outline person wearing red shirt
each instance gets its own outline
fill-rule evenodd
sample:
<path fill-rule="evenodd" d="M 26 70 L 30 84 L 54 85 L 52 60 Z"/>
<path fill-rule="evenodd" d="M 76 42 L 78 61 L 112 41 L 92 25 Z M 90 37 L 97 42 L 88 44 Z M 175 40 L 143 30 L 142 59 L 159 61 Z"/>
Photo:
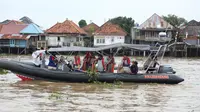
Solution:
<path fill-rule="evenodd" d="M 79 70 L 81 63 L 80 57 L 77 52 L 74 57 L 74 68 L 78 68 Z"/>

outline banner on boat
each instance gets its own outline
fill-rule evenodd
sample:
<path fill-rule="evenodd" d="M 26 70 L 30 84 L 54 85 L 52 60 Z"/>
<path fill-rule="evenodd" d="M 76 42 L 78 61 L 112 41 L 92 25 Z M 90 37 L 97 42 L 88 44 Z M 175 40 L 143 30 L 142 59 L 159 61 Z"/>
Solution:
<path fill-rule="evenodd" d="M 144 78 L 147 79 L 169 79 L 169 76 L 165 75 L 144 75 Z"/>

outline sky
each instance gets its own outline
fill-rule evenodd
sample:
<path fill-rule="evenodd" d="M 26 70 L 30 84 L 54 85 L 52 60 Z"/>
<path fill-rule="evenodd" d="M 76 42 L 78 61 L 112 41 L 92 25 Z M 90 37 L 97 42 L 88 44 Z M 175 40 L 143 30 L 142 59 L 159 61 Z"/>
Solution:
<path fill-rule="evenodd" d="M 3 21 L 7 19 L 13 20 L 17 20 L 24 16 L 27 16 L 33 20 L 36 24 L 40 25 L 44 30 L 49 28 L 58 22 L 62 22 L 68 19 L 73 21 L 78 25 L 79 20 L 83 19 L 87 21 L 87 23 L 93 22 L 100 26 L 108 20 L 115 17 L 121 16 L 132 17 L 137 23 L 142 24 L 146 20 L 152 15 L 156 13 L 161 16 L 163 15 L 174 14 L 180 17 L 184 17 L 185 19 L 189 21 L 193 19 L 200 21 L 200 13 L 199 15 L 200 7 L 200 0 L 0 0 L 0 21 Z"/>

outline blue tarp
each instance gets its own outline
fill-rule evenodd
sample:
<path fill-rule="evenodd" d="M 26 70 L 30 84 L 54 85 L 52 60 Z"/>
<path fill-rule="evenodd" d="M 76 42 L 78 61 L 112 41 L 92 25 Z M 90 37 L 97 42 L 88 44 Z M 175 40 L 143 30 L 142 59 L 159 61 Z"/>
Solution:
<path fill-rule="evenodd" d="M 36 24 L 32 23 L 33 24 L 29 24 L 27 27 L 20 31 L 21 34 L 40 34 L 44 33 Z"/>

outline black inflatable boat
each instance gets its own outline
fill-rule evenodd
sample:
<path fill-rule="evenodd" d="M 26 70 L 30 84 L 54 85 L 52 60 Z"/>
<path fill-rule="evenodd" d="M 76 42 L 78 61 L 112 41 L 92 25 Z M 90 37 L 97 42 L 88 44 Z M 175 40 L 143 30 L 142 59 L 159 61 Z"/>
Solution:
<path fill-rule="evenodd" d="M 23 80 L 40 80 L 55 81 L 74 82 L 89 82 L 94 79 L 95 78 L 90 76 L 92 75 L 88 75 L 88 73 L 83 72 L 71 71 L 51 70 L 45 68 L 41 68 L 37 67 L 30 63 L 25 63 L 9 60 L 0 60 L 0 68 L 6 69 L 11 71 L 17 75 L 17 76 Z M 177 84 L 185 80 L 177 76 L 172 73 L 168 74 L 168 71 L 165 71 L 166 66 L 161 69 L 163 70 L 156 73 L 146 74 L 140 74 L 134 75 L 123 73 L 98 73 L 97 77 L 95 77 L 96 82 L 97 81 L 103 82 L 107 82 L 111 83 L 115 81 L 129 82 L 142 83 L 158 83 L 173 84 Z"/>

